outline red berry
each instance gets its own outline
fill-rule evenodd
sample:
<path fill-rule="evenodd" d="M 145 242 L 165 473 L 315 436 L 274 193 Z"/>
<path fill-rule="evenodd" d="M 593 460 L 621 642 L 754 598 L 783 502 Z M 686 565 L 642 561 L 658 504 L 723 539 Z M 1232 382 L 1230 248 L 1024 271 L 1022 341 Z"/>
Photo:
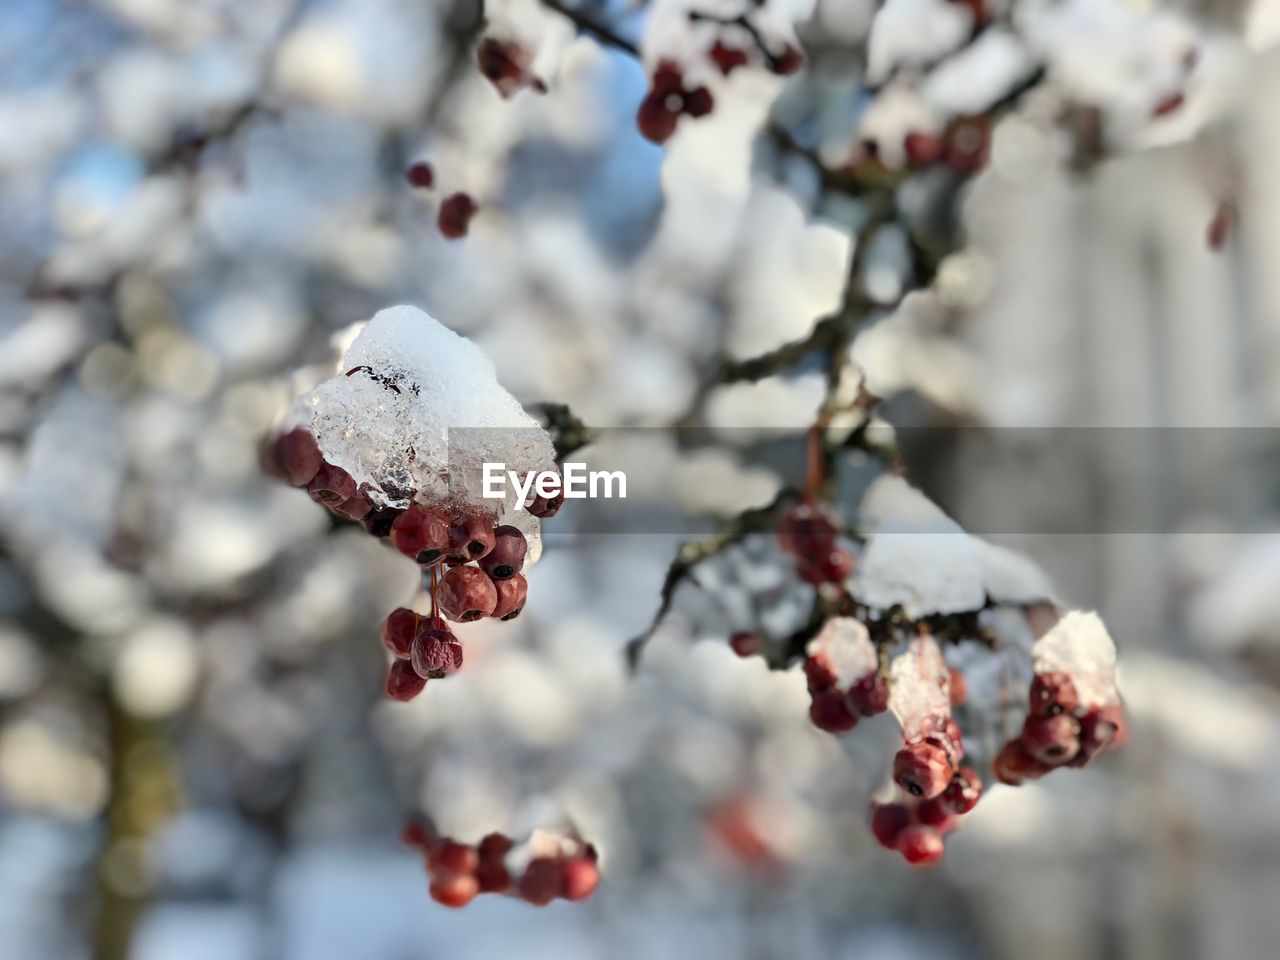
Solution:
<path fill-rule="evenodd" d="M 1052 769 L 1041 763 L 1030 754 L 1021 739 L 1014 739 L 1005 744 L 993 762 L 993 774 L 1002 783 L 1015 786 L 1019 785 L 1027 779 L 1038 779 Z"/>
<path fill-rule="evenodd" d="M 911 168 L 920 168 L 930 166 L 939 161 L 943 156 L 945 145 L 943 138 L 936 134 L 914 131 L 907 134 L 904 140 L 903 145 L 907 163 Z"/>
<path fill-rule="evenodd" d="M 1046 717 L 1028 717 L 1024 725 L 1021 739 L 1028 752 L 1041 763 L 1051 767 L 1065 764 L 1075 756 L 1080 748 L 1080 725 L 1073 716 L 1063 713 Z"/>
<path fill-rule="evenodd" d="M 678 64 L 671 60 L 663 60 L 656 66 L 652 79 L 651 86 L 652 92 L 665 96 L 670 95 L 679 96 L 683 89 L 683 74 Z"/>
<path fill-rule="evenodd" d="M 982 783 L 975 771 L 968 767 L 961 767 L 953 776 L 947 787 L 937 799 L 946 811 L 956 815 L 964 815 L 971 811 L 977 803 L 982 793 Z"/>
<path fill-rule="evenodd" d="M 497 601 L 497 592 L 494 582 L 478 568 L 469 566 L 457 566 L 448 570 L 440 582 L 437 597 L 440 610 L 447 619 L 457 622 L 470 622 L 488 616 L 494 611 Z"/>
<path fill-rule="evenodd" d="M 439 619 L 432 621 L 424 618 L 415 637 L 411 657 L 413 668 L 422 678 L 440 679 L 457 671 L 462 666 L 463 654 L 461 645 L 445 624 Z"/>
<path fill-rule="evenodd" d="M 441 234 L 448 239 L 459 239 L 468 233 L 470 221 L 477 211 L 477 205 L 467 193 L 459 192 L 449 196 L 441 203 L 437 221 L 438 228 Z"/>
<path fill-rule="evenodd" d="M 327 506 L 335 506 L 344 502 L 355 496 L 357 492 L 357 485 L 349 473 L 342 468 L 325 462 L 308 485 L 308 490 L 313 499 Z"/>
<path fill-rule="evenodd" d="M 709 57 L 724 75 L 728 75 L 735 69 L 742 66 L 746 66 L 749 62 L 748 52 L 739 48 L 726 46 L 721 40 L 717 39 L 709 52 Z"/>
<path fill-rule="evenodd" d="M 907 862 L 917 866 L 929 866 L 941 860 L 945 850 L 942 838 L 936 829 L 922 825 L 914 825 L 906 828 L 898 839 L 897 848 Z"/>
<path fill-rule="evenodd" d="M 422 618 L 411 609 L 401 607 L 391 612 L 384 621 L 380 630 L 381 639 L 389 651 L 400 660 L 410 658 L 413 642 Z"/>
<path fill-rule="evenodd" d="M 837 676 L 828 659 L 820 654 L 806 658 L 804 665 L 808 688 L 812 692 L 831 689 L 837 683 Z"/>
<path fill-rule="evenodd" d="M 482 863 L 504 858 L 513 846 L 512 841 L 503 834 L 495 832 L 484 836 L 478 846 L 478 853 Z"/>
<path fill-rule="evenodd" d="M 787 554 L 801 558 L 827 558 L 835 550 L 838 531 L 837 523 L 830 511 L 820 505 L 802 502 L 789 509 L 779 523 L 777 530 L 780 548 Z"/>
<path fill-rule="evenodd" d="M 423 189 L 430 189 L 434 183 L 434 171 L 430 164 L 424 161 L 418 161 L 411 164 L 406 170 L 405 175 L 407 181 L 412 187 Z"/>
<path fill-rule="evenodd" d="M 495 543 L 495 533 L 492 521 L 484 517 L 476 515 L 460 515 L 453 520 L 449 529 L 449 556 L 454 557 L 462 557 L 466 561 L 479 560 L 491 551 Z"/>
<path fill-rule="evenodd" d="M 858 718 L 845 695 L 837 690 L 825 690 L 812 693 L 810 709 L 810 719 L 818 728 L 833 733 L 843 733 L 851 731 L 857 726 Z"/>
<path fill-rule="evenodd" d="M 562 488 L 550 497 L 543 497 L 539 495 L 535 495 L 532 501 L 527 507 L 528 512 L 533 516 L 543 519 L 554 517 L 558 512 L 564 501 L 564 493 Z"/>
<path fill-rule="evenodd" d="M 512 847 L 511 841 L 500 833 L 491 833 L 482 839 L 478 847 L 479 862 L 475 872 L 482 892 L 504 892 L 510 887 L 511 878 L 504 861 L 506 855 Z"/>
<path fill-rule="evenodd" d="M 443 556 L 449 545 L 450 527 L 443 513 L 428 509 L 418 504 L 413 504 L 394 520 L 391 529 L 392 542 L 401 553 L 414 559 L 420 564 L 429 565 Z"/>
<path fill-rule="evenodd" d="M 295 486 L 305 486 L 309 484 L 320 469 L 324 462 L 322 454 L 312 434 L 301 426 L 282 435 L 275 443 L 276 459 L 291 484 Z"/>
<path fill-rule="evenodd" d="M 503 97 L 509 97 L 513 92 L 526 83 L 526 68 L 529 58 L 528 50 L 513 42 L 504 42 L 488 36 L 477 47 L 477 63 L 482 74 L 491 81 Z"/>
<path fill-rule="evenodd" d="M 674 134 L 679 118 L 679 98 L 677 94 L 662 93 L 655 89 L 642 100 L 637 115 L 637 126 L 642 135 L 653 143 L 664 143 Z M 670 101 L 676 101 L 676 106 L 674 110 Z"/>
<path fill-rule="evenodd" d="M 708 88 L 702 86 L 686 92 L 683 97 L 683 112 L 696 119 L 709 114 L 714 109 L 714 99 Z"/>
<path fill-rule="evenodd" d="M 410 660 L 396 660 L 392 664 L 388 672 L 385 684 L 385 692 L 393 699 L 404 702 L 410 701 L 420 694 L 428 681 L 417 673 Z"/>
<path fill-rule="evenodd" d="M 380 538 L 390 537 L 394 522 L 403 511 L 393 507 L 374 507 L 361 521 L 362 527 L 371 535 Z"/>
<path fill-rule="evenodd" d="M 1121 745 L 1127 734 L 1127 726 L 1121 709 L 1117 704 L 1089 710 L 1080 720 L 1080 752 L 1073 762 L 1073 765 L 1084 766 L 1103 750 L 1108 747 Z"/>
<path fill-rule="evenodd" d="M 493 580 L 504 580 L 520 572 L 527 552 L 527 542 L 525 536 L 518 528 L 508 525 L 502 525 L 492 530 L 493 546 L 480 560 L 478 566 Z"/>
<path fill-rule="evenodd" d="M 919 822 L 935 829 L 944 834 L 953 830 L 959 825 L 959 819 L 942 803 L 942 795 L 919 804 L 916 810 L 916 815 Z"/>
<path fill-rule="evenodd" d="M 761 653 L 763 645 L 759 635 L 750 631 L 739 631 L 731 635 L 729 642 L 731 649 L 740 657 L 746 658 Z"/>
<path fill-rule="evenodd" d="M 479 891 L 479 884 L 475 876 L 470 874 L 451 874 L 433 879 L 429 888 L 429 893 L 432 898 L 446 907 L 460 908 L 470 903 Z"/>
<path fill-rule="evenodd" d="M 559 860 L 548 857 L 539 857 L 533 859 L 528 865 L 519 883 L 519 895 L 528 902 L 538 906 L 545 906 L 563 891 L 563 865 Z"/>
<path fill-rule="evenodd" d="M 1032 716 L 1039 717 L 1047 717 L 1060 713 L 1074 711 L 1078 705 L 1078 696 L 1074 683 L 1066 672 L 1051 672 L 1045 674 L 1035 675 L 1029 691 L 1029 709 Z"/>
<path fill-rule="evenodd" d="M 489 615 L 500 620 L 510 620 L 516 618 L 524 608 L 527 597 L 527 581 L 521 574 L 515 574 L 504 580 L 493 581 L 496 594 L 496 600 L 493 610 Z"/>
<path fill-rule="evenodd" d="M 587 856 L 577 856 L 569 858 L 565 863 L 563 870 L 563 897 L 570 901 L 580 901 L 589 898 L 597 887 L 600 879 L 599 869 L 593 859 Z"/>
<path fill-rule="evenodd" d="M 894 757 L 894 781 L 913 796 L 928 800 L 940 794 L 950 781 L 953 771 L 953 764 L 946 750 L 940 746 L 926 741 L 919 741 L 905 745 Z"/>
<path fill-rule="evenodd" d="M 849 698 L 854 708 L 862 715 L 868 717 L 883 713 L 888 707 L 889 689 L 886 681 L 875 672 L 871 672 L 859 679 L 849 690 Z"/>
<path fill-rule="evenodd" d="M 911 823 L 911 812 L 904 804 L 898 803 L 874 804 L 871 822 L 871 830 L 877 841 L 886 849 L 895 849 L 901 833 Z"/>
<path fill-rule="evenodd" d="M 804 57 L 800 50 L 792 44 L 788 43 L 784 47 L 782 53 L 771 59 L 770 68 L 776 74 L 785 76 L 796 72 L 804 65 Z"/>
<path fill-rule="evenodd" d="M 474 874 L 479 863 L 479 855 L 475 848 L 451 839 L 445 839 L 435 846 L 427 860 L 428 868 L 436 874 Z"/>
<path fill-rule="evenodd" d="M 413 849 L 426 853 L 432 847 L 432 839 L 426 824 L 416 818 L 407 822 L 401 832 L 401 842 Z"/>

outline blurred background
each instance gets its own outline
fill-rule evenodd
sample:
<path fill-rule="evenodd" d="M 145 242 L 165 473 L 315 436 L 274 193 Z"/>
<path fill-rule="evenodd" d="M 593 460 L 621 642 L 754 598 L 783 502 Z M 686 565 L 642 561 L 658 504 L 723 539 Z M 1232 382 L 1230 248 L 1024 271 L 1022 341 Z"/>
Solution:
<path fill-rule="evenodd" d="M 1280 578 L 1276 427 L 1280 404 L 1280 111 L 1278 4 L 1170 6 L 1203 51 L 1177 128 L 1129 124 L 1093 162 L 1074 164 L 1052 115 L 1062 89 L 1001 117 L 987 170 L 973 181 L 926 177 L 900 194 L 940 236 L 932 295 L 899 303 L 919 281 L 920 235 L 888 228 L 864 262 L 866 295 L 883 307 L 852 347 L 890 422 L 932 438 L 910 478 L 957 516 L 1000 517 L 991 539 L 1022 549 L 1051 575 L 1065 604 L 1101 611 L 1119 645 L 1132 740 L 1092 769 L 986 795 L 936 869 L 915 872 L 866 833 L 866 796 L 883 778 L 886 728 L 837 739 L 810 726 L 803 677 L 729 652 L 736 608 L 672 615 L 632 674 L 623 648 L 651 622 L 676 537 L 584 530 L 571 503 L 551 525 L 522 619 L 467 629 L 467 669 L 407 705 L 385 700 L 378 623 L 415 591 L 413 565 L 258 469 L 258 444 L 299 392 L 334 369 L 334 337 L 388 304 L 414 303 L 481 345 L 521 401 L 566 403 L 592 427 L 665 427 L 695 412 L 708 431 L 808 427 L 827 390 L 822 365 L 807 362 L 754 382 L 703 390 L 720 357 L 750 357 L 800 337 L 840 303 L 862 203 L 830 175 L 857 162 L 858 118 L 870 110 L 862 52 L 875 3 L 845 0 L 767 8 L 796 28 L 810 65 L 791 79 L 743 70 L 717 89 L 717 109 L 657 148 L 635 130 L 647 76 L 635 57 L 550 19 L 557 46 L 547 94 L 502 99 L 473 66 L 482 11 L 470 0 L 3 0 L 0 32 L 0 956 L 22 960 L 395 960 L 480 957 L 1234 958 L 1274 956 L 1280 926 Z M 425 810 L 463 839 L 568 818 L 601 849 L 605 881 L 592 901 L 544 908 L 489 896 L 456 913 L 430 902 L 419 860 L 396 842 L 404 816 Z M 712 444 L 682 451 L 673 433 L 645 431 L 646 453 L 627 464 L 667 480 L 668 508 L 727 517 L 802 479 L 804 464 L 744 459 Z M 993 457 L 945 427 L 1088 429 L 1126 438 L 1140 482 L 1109 486 L 1124 456 Z M 1144 39 L 1092 45 L 1084 26 L 1079 73 L 1143 82 Z M 447 242 L 435 227 L 438 198 L 458 189 L 480 204 L 466 240 Z M 649 11 L 609 0 L 574 8 L 638 43 Z M 1098 491 L 1080 531 L 1043 523 L 1044 513 L 1085 490 Z M 1072 23 L 1107 25 L 1110 6 L 1144 25 L 1164 7 L 1097 2 Z M 402 174 L 418 158 L 432 162 L 438 189 L 414 192 Z M 1231 224 L 1218 251 L 1205 235 L 1226 208 Z"/>

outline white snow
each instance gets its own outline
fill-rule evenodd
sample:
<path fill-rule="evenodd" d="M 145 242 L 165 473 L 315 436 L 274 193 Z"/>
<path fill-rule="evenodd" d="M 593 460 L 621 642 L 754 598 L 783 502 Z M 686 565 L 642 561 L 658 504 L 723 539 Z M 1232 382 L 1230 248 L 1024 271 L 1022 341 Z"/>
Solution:
<path fill-rule="evenodd" d="M 1100 617 L 1094 612 L 1071 611 L 1064 616 L 1053 629 L 1035 643 L 1032 653 L 1036 674 L 1061 670 L 1071 676 L 1082 704 L 1088 706 L 1118 702 L 1116 686 L 1116 653 L 1114 645 Z"/>
<path fill-rule="evenodd" d="M 887 0 L 875 16 L 868 41 L 868 58 L 867 81 L 873 84 L 883 82 L 897 67 L 907 64 L 922 64 L 960 47 L 972 28 L 973 14 L 968 5 L 940 0 Z"/>
<path fill-rule="evenodd" d="M 905 738 L 910 739 L 920 734 L 923 721 L 928 717 L 950 716 L 950 695 L 949 672 L 938 645 L 931 635 L 912 639 L 905 651 L 895 656 L 891 661 L 889 682 L 890 686 L 889 708 L 899 722 Z"/>
<path fill-rule="evenodd" d="M 806 651 L 809 656 L 823 656 L 836 675 L 837 688 L 846 689 L 868 674 L 875 671 L 878 664 L 876 648 L 871 641 L 866 626 L 857 619 L 845 617 L 834 617 L 828 619 L 816 636 L 807 644 Z"/>

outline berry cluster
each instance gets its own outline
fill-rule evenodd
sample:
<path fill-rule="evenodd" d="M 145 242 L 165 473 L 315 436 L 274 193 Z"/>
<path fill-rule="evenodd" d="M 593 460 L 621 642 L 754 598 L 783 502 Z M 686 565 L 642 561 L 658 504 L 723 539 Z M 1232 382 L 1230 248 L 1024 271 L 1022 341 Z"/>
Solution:
<path fill-rule="evenodd" d="M 531 71 L 532 53 L 528 48 L 514 41 L 504 41 L 490 36 L 482 39 L 477 48 L 477 64 L 480 71 L 494 86 L 503 98 L 508 98 L 520 89 L 527 87 L 541 94 L 548 92 L 546 84 Z"/>
<path fill-rule="evenodd" d="M 299 426 L 278 436 L 263 448 L 263 467 L 294 485 L 307 488 L 313 498 L 344 519 L 360 522 L 367 533 L 387 541 L 421 567 L 430 591 L 431 613 L 423 616 L 404 606 L 391 612 L 381 626 L 381 640 L 395 659 L 386 678 L 386 693 L 396 700 L 410 701 L 420 693 L 429 679 L 441 679 L 459 670 L 463 660 L 462 646 L 446 622 L 465 623 L 489 617 L 507 621 L 519 616 L 527 599 L 527 582 L 521 573 L 527 550 L 527 539 L 517 527 L 496 524 L 492 518 L 441 502 L 428 504 L 413 502 L 406 508 L 376 506 L 345 469 L 326 462 L 311 432 Z M 562 492 L 551 499 L 535 495 L 525 509 L 538 518 L 553 517 L 563 502 Z"/>
<path fill-rule="evenodd" d="M 796 560 L 798 573 L 803 580 L 815 586 L 844 583 L 852 572 L 855 562 L 854 555 L 838 546 L 839 528 L 837 519 L 828 508 L 810 499 L 805 499 L 786 512 L 780 521 L 777 532 L 780 549 Z"/>
<path fill-rule="evenodd" d="M 493 893 L 518 897 L 535 906 L 545 906 L 558 898 L 573 901 L 585 900 L 593 894 L 600 880 L 597 852 L 592 845 L 573 841 L 555 842 L 547 836 L 533 838 L 522 850 L 504 833 L 490 833 L 473 846 L 445 837 L 439 837 L 423 822 L 414 820 L 405 825 L 402 837 L 404 843 L 421 854 L 429 877 L 429 893 L 433 899 L 447 907 L 458 908 L 468 905 L 479 893 Z"/>
<path fill-rule="evenodd" d="M 993 770 L 997 779 L 1006 784 L 1019 785 L 1028 779 L 1037 779 L 1059 767 L 1084 767 L 1106 748 L 1120 746 L 1127 737 L 1127 725 L 1119 703 L 1086 706 L 1081 703 L 1075 684 L 1066 672 L 1055 671 L 1036 675 L 1029 689 L 1028 712 L 1020 735 L 1006 743 L 994 760 Z"/>
<path fill-rule="evenodd" d="M 910 865 L 927 866 L 938 862 L 944 854 L 944 836 L 959 827 L 960 819 L 975 807 L 982 793 L 982 781 L 971 767 L 961 766 L 953 772 L 942 790 L 928 799 L 905 799 L 894 802 L 872 804 L 871 830 L 877 841 L 885 848 L 897 851 Z"/>
<path fill-rule="evenodd" d="M 706 86 L 686 87 L 680 66 L 671 60 L 661 61 L 654 72 L 649 92 L 640 104 L 637 116 L 637 124 L 642 135 L 652 142 L 661 144 L 667 141 L 675 131 L 680 116 L 686 114 L 696 119 L 709 114 L 714 106 L 714 98 Z"/>
<path fill-rule="evenodd" d="M 883 713 L 888 708 L 889 692 L 885 679 L 874 668 L 842 689 L 837 671 L 828 656 L 820 651 L 806 657 L 804 668 L 811 700 L 809 716 L 816 727 L 832 733 L 844 733 L 853 730 L 861 718 L 870 717 Z"/>
<path fill-rule="evenodd" d="M 441 234 L 448 239 L 459 239 L 468 233 L 471 220 L 478 210 L 477 204 L 468 193 L 459 191 L 449 195 L 441 202 L 437 217 L 437 226 Z M 434 188 L 435 174 L 431 165 L 425 161 L 416 161 L 405 170 L 405 178 L 409 185 L 417 190 L 428 191 Z"/>

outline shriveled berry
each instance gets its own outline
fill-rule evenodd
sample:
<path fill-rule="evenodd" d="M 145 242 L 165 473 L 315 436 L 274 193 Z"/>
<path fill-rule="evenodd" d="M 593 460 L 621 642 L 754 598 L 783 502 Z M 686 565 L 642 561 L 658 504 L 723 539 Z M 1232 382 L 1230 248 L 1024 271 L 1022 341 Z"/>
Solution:
<path fill-rule="evenodd" d="M 444 555 L 449 546 L 450 525 L 444 514 L 417 504 L 413 504 L 394 520 L 391 530 L 392 542 L 401 553 L 424 565 L 432 563 Z"/>
<path fill-rule="evenodd" d="M 1073 716 L 1060 713 L 1049 717 L 1028 717 L 1024 725 L 1021 739 L 1027 750 L 1037 761 L 1049 766 L 1057 766 L 1067 763 L 1076 755 L 1080 747 L 1080 725 Z"/>
<path fill-rule="evenodd" d="M 756 633 L 751 631 L 737 631 L 730 636 L 729 644 L 734 653 L 743 658 L 749 657 L 761 653 L 763 646 L 760 636 Z"/>
<path fill-rule="evenodd" d="M 1026 779 L 1038 779 L 1052 769 L 1034 758 L 1020 739 L 1014 739 L 1005 744 L 992 763 L 994 776 L 1002 783 L 1015 786 L 1022 784 Z"/>
<path fill-rule="evenodd" d="M 982 781 L 971 767 L 961 767 L 953 776 L 949 784 L 937 800 L 948 812 L 959 816 L 969 813 L 976 805 L 982 793 Z"/>
<path fill-rule="evenodd" d="M 493 581 L 496 597 L 494 608 L 489 615 L 500 620 L 510 620 L 516 618 L 524 608 L 527 597 L 527 580 L 520 574 L 515 574 L 504 580 Z"/>
<path fill-rule="evenodd" d="M 911 822 L 911 812 L 906 805 L 899 803 L 874 804 L 871 822 L 871 830 L 877 841 L 886 849 L 895 849 L 900 835 Z"/>
<path fill-rule="evenodd" d="M 1070 676 L 1064 672 L 1052 672 L 1036 675 L 1033 679 L 1029 692 L 1029 709 L 1032 716 L 1047 717 L 1060 713 L 1073 711 L 1078 705 L 1078 696 L 1076 688 Z"/>
<path fill-rule="evenodd" d="M 439 903 L 450 908 L 460 908 L 470 903 L 480 890 L 477 878 L 470 874 L 449 874 L 433 879 L 429 887 L 429 895 Z"/>
<path fill-rule="evenodd" d="M 821 505 L 802 501 L 788 510 L 779 523 L 778 532 L 779 547 L 787 554 L 800 558 L 826 558 L 835 550 L 838 531 L 837 523 L 831 512 Z"/>
<path fill-rule="evenodd" d="M 598 886 L 600 878 L 599 869 L 593 859 L 584 855 L 571 857 L 563 864 L 563 887 L 562 896 L 569 901 L 581 901 L 590 897 Z"/>
<path fill-rule="evenodd" d="M 453 519 L 449 529 L 449 556 L 462 557 L 467 561 L 479 560 L 490 552 L 495 544 L 495 533 L 492 521 L 479 515 L 461 515 Z"/>
<path fill-rule="evenodd" d="M 312 434 L 304 428 L 297 427 L 282 435 L 275 443 L 278 463 L 287 476 L 290 483 L 295 486 L 306 486 L 311 482 L 324 463 L 323 456 Z"/>
<path fill-rule="evenodd" d="M 926 825 L 911 825 L 904 830 L 898 840 L 897 849 L 908 863 L 917 866 L 930 866 L 941 860 L 945 850 L 942 838 L 938 831 Z"/>
<path fill-rule="evenodd" d="M 361 520 L 362 527 L 371 535 L 380 538 L 385 538 L 391 536 L 393 524 L 403 511 L 394 507 L 375 507 Z"/>
<path fill-rule="evenodd" d="M 461 645 L 443 621 L 424 619 L 421 623 L 412 648 L 411 659 L 415 672 L 424 678 L 440 679 L 457 671 L 462 666 L 463 654 Z"/>
<path fill-rule="evenodd" d="M 641 134 L 647 139 L 656 144 L 665 143 L 674 133 L 678 124 L 680 98 L 675 94 L 662 93 L 654 89 L 642 100 L 637 113 L 637 126 Z M 676 101 L 677 107 L 673 110 L 669 101 Z"/>
<path fill-rule="evenodd" d="M 332 464 L 324 463 L 308 485 L 308 490 L 313 499 L 327 506 L 333 507 L 355 496 L 357 491 L 356 483 L 349 473 L 342 468 Z"/>
<path fill-rule="evenodd" d="M 467 193 L 459 192 L 448 196 L 441 204 L 437 220 L 437 225 L 440 232 L 446 239 L 459 239 L 469 232 L 469 225 L 478 208 L 474 200 Z"/>
<path fill-rule="evenodd" d="M 418 630 L 421 619 L 420 615 L 410 609 L 401 607 L 394 610 L 385 618 L 380 630 L 380 636 L 387 649 L 398 659 L 408 659 L 411 655 L 413 642 Z"/>
<path fill-rule="evenodd" d="M 833 733 L 843 733 L 851 731 L 857 726 L 858 716 L 853 710 L 846 695 L 836 690 L 825 690 L 812 693 L 810 712 L 811 721 L 820 729 Z"/>
<path fill-rule="evenodd" d="M 433 848 L 427 860 L 428 868 L 435 873 L 469 874 L 474 873 L 479 863 L 479 855 L 475 848 L 452 839 L 444 839 Z"/>
<path fill-rule="evenodd" d="M 494 582 L 478 568 L 469 566 L 457 566 L 448 570 L 440 582 L 437 597 L 440 610 L 447 619 L 457 622 L 470 622 L 490 615 L 496 607 L 497 593 Z"/>
<path fill-rule="evenodd" d="M 868 717 L 882 713 L 888 708 L 889 692 L 887 681 L 876 672 L 871 672 L 859 679 L 850 689 L 848 694 L 852 705 L 859 714 Z"/>
<path fill-rule="evenodd" d="M 389 669 L 385 683 L 385 692 L 392 698 L 399 701 L 407 702 L 415 698 L 425 687 L 427 680 L 417 673 L 410 660 L 395 660 Z"/>
<path fill-rule="evenodd" d="M 406 181 L 413 187 L 421 189 L 430 189 L 434 184 L 434 172 L 432 166 L 424 161 L 417 161 L 409 165 L 405 172 Z"/>
<path fill-rule="evenodd" d="M 809 691 L 813 692 L 830 689 L 835 686 L 837 679 L 835 671 L 827 657 L 820 654 L 807 657 L 804 663 L 804 669 Z"/>
<path fill-rule="evenodd" d="M 943 748 L 927 741 L 919 741 L 905 745 L 894 757 L 894 781 L 912 796 L 924 799 L 935 797 L 945 789 L 951 778 L 954 769 L 951 759 Z"/>
<path fill-rule="evenodd" d="M 682 106 L 683 112 L 696 119 L 711 113 L 714 107 L 714 98 L 709 89 L 704 86 L 684 92 Z"/>
<path fill-rule="evenodd" d="M 521 571 L 527 551 L 527 542 L 525 536 L 518 528 L 508 525 L 502 525 L 492 530 L 493 544 L 491 548 L 479 561 L 479 567 L 494 580 L 502 580 L 508 578 Z"/>
<path fill-rule="evenodd" d="M 549 857 L 536 857 L 529 863 L 524 874 L 521 878 L 518 887 L 520 896 L 529 903 L 539 906 L 545 906 L 563 891 L 563 865 L 560 860 Z"/>
<path fill-rule="evenodd" d="M 373 504 L 366 494 L 358 490 L 355 495 L 332 508 L 335 513 L 349 520 L 360 521 L 372 511 Z"/>

